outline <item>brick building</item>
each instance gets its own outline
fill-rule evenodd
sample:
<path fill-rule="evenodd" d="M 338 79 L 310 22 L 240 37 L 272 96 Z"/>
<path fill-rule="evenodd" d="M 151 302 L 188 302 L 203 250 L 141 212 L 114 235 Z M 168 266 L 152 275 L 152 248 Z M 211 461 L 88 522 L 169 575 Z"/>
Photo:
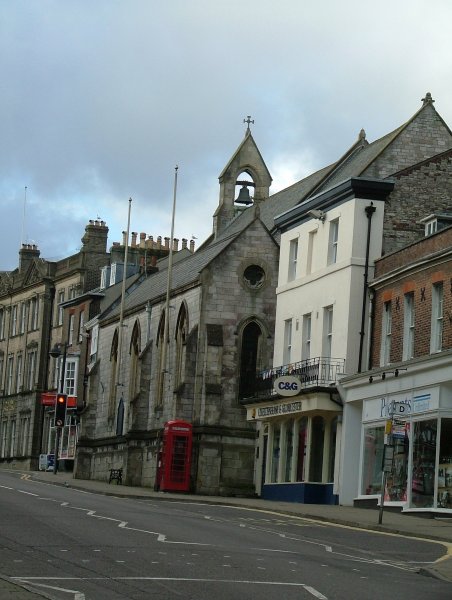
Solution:
<path fill-rule="evenodd" d="M 364 374 L 345 379 L 341 382 L 345 400 L 361 413 L 362 454 L 359 468 L 360 478 L 355 491 L 355 501 L 359 503 L 379 502 L 383 494 L 385 503 L 406 511 L 450 512 L 452 507 L 452 407 L 450 362 L 452 357 L 452 240 L 451 213 L 434 213 L 421 220 L 427 234 L 417 241 L 376 261 L 375 277 L 370 286 L 373 309 L 372 315 L 373 331 L 371 350 L 371 370 Z M 383 486 L 381 466 L 384 453 L 390 453 L 393 458 Z M 389 425 L 393 434 L 384 437 Z"/>

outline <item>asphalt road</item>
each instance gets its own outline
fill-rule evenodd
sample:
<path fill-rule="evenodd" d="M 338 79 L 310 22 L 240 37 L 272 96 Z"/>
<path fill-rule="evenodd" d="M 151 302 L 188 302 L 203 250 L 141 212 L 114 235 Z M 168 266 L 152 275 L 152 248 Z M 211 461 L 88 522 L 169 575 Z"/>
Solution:
<path fill-rule="evenodd" d="M 161 600 L 189 599 L 206 600 L 257 599 L 261 600 L 366 599 L 448 600 L 452 598 L 452 584 L 418 575 L 417 570 L 444 555 L 445 548 L 437 543 L 359 530 L 254 510 L 197 503 L 124 499 L 93 494 L 20 478 L 18 474 L 0 472 L 0 569 L 3 574 L 29 584 L 59 600 L 140 600 L 157 598 Z"/>

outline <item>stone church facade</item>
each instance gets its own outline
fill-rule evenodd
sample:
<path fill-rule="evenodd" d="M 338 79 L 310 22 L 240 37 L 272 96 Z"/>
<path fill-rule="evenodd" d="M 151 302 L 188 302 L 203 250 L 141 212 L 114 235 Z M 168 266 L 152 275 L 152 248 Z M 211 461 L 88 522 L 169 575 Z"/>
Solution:
<path fill-rule="evenodd" d="M 220 200 L 215 216 L 212 236 L 193 254 L 176 256 L 172 267 L 170 305 L 167 317 L 165 292 L 168 281 L 168 263 L 157 263 L 158 272 L 150 276 L 126 296 L 123 312 L 123 324 L 120 329 L 121 314 L 118 306 L 99 317 L 98 354 L 90 367 L 88 408 L 83 418 L 75 476 L 106 479 L 111 468 L 122 468 L 124 481 L 132 485 L 155 486 L 164 425 L 169 421 L 184 420 L 193 425 L 193 450 L 190 488 L 199 494 L 253 494 L 255 427 L 246 422 L 244 409 L 239 400 L 246 390 L 247 380 L 272 359 L 275 298 L 278 264 L 278 245 L 260 217 L 260 205 L 268 198 L 271 178 L 249 130 L 245 138 L 220 176 Z M 237 205 L 235 198 L 239 186 L 253 189 L 246 197 L 247 204 Z M 165 318 L 168 322 L 167 362 L 163 366 Z"/>

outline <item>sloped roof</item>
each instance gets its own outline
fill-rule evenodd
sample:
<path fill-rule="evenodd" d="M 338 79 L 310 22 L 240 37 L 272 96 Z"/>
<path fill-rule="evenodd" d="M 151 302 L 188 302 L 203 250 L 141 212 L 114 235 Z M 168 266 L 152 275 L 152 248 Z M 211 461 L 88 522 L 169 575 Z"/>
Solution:
<path fill-rule="evenodd" d="M 214 242 L 200 249 L 191 255 L 173 263 L 171 290 L 176 290 L 197 282 L 203 269 L 213 260 L 245 230 L 255 218 L 255 211 L 247 209 L 246 214 L 239 215 Z M 144 305 L 147 301 L 156 302 L 166 296 L 168 269 L 164 268 L 146 279 L 126 297 L 124 311 L 127 312 Z M 120 307 L 118 305 L 106 316 L 115 318 L 119 313 Z"/>
<path fill-rule="evenodd" d="M 360 133 L 358 140 L 335 162 L 319 170 L 285 189 L 274 194 L 267 199 L 255 204 L 262 222 L 269 231 L 275 231 L 274 220 L 276 216 L 282 214 L 316 194 L 326 190 L 349 178 L 362 176 L 366 170 L 402 132 L 428 106 L 433 108 L 431 101 L 426 103 L 414 114 L 412 118 L 400 127 L 371 143 L 366 142 L 364 132 Z M 257 216 L 254 206 L 246 209 L 231 221 L 225 229 L 215 239 L 213 235 L 203 242 L 196 252 L 173 265 L 171 290 L 180 289 L 197 281 L 202 270 L 245 230 Z M 167 280 L 167 267 L 149 277 L 126 298 L 125 312 L 143 305 L 148 301 L 157 301 L 166 296 Z M 250 133 L 248 132 L 221 174 L 220 179 L 244 144 L 251 141 L 259 151 Z M 114 316 L 120 311 L 118 306 L 108 316 Z M 450 132 L 449 128 L 439 116 L 446 129 Z"/>

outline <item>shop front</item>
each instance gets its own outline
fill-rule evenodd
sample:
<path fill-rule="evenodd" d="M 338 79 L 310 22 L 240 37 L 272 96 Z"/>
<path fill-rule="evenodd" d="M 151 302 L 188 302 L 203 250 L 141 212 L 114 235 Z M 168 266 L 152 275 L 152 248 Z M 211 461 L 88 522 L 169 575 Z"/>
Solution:
<path fill-rule="evenodd" d="M 280 397 L 247 406 L 247 420 L 257 422 L 259 435 L 256 465 L 256 490 L 263 499 L 279 500 L 304 503 L 337 504 L 337 496 L 334 489 L 336 456 L 336 447 L 340 440 L 341 405 L 331 399 L 331 394 L 320 392 L 299 394 L 288 398 Z"/>
<path fill-rule="evenodd" d="M 359 494 L 355 503 L 368 499 L 380 501 L 384 484 L 384 504 L 401 507 L 403 511 L 437 511 L 452 510 L 452 395 L 446 390 L 439 387 L 367 399 L 363 403 L 362 444 Z M 392 466 L 383 479 L 382 473 L 383 455 L 385 451 L 385 446 L 391 447 Z"/>

